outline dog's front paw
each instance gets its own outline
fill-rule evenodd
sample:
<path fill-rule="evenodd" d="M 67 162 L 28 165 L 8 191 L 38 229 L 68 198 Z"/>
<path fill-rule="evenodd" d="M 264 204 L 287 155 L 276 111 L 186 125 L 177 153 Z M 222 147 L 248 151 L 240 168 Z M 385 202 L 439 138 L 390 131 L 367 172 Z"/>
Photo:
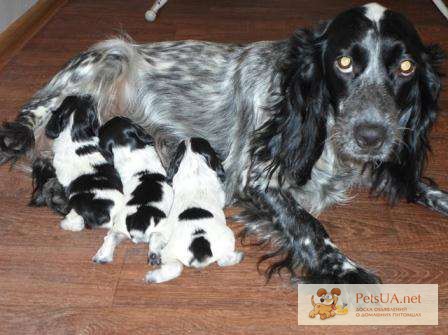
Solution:
<path fill-rule="evenodd" d="M 27 126 L 17 122 L 5 122 L 0 129 L 0 164 L 6 163 L 10 160 L 17 158 L 29 151 L 34 145 L 35 141 L 33 131 Z"/>
<path fill-rule="evenodd" d="M 161 256 L 160 254 L 154 252 L 150 252 L 149 256 L 148 257 L 148 264 L 155 266 L 156 265 L 161 265 L 162 261 Z"/>
<path fill-rule="evenodd" d="M 360 267 L 358 267 L 354 270 L 350 271 L 348 271 L 338 276 L 339 280 L 339 283 L 346 284 L 381 284 L 382 282 L 379 276 L 376 275 L 370 271 L 367 270 Z"/>

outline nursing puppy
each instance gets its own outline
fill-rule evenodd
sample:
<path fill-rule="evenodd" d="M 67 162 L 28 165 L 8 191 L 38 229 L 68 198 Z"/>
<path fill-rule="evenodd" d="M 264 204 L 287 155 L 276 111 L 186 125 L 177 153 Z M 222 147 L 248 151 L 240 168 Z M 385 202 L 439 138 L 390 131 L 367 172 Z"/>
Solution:
<path fill-rule="evenodd" d="M 99 139 L 97 135 L 99 124 L 94 102 L 90 96 L 68 96 L 63 102 L 59 108 L 54 111 L 46 127 L 46 134 L 49 138 L 54 139 L 53 146 L 54 155 L 53 164 L 57 178 L 67 193 L 69 212 L 61 222 L 61 228 L 66 230 L 79 231 L 86 227 L 90 228 L 95 227 L 110 228 L 114 219 L 123 206 L 122 182 L 112 164 L 108 163 L 99 148 Z"/>
<path fill-rule="evenodd" d="M 100 146 L 116 168 L 124 186 L 125 207 L 104 239 L 104 243 L 93 258 L 93 262 L 104 263 L 112 262 L 115 248 L 124 238 L 130 238 L 135 243 L 143 242 L 157 245 L 157 241 L 152 241 L 154 234 L 158 234 L 158 240 L 163 240 L 163 236 L 170 235 L 170 229 L 166 224 L 166 220 L 173 201 L 173 191 L 166 181 L 166 173 L 157 155 L 152 137 L 141 128 L 125 117 L 116 117 L 111 120 L 101 127 L 99 132 Z"/>
<path fill-rule="evenodd" d="M 198 268 L 202 268 L 216 261 L 219 266 L 227 266 L 239 263 L 243 259 L 244 253 L 235 251 L 235 238 L 231 229 L 226 226 L 226 220 L 223 210 L 225 203 L 225 194 L 223 188 L 224 172 L 220 159 L 207 141 L 200 138 L 193 138 L 181 142 L 168 170 L 168 180 L 172 182 L 174 193 L 174 202 L 168 220 L 174 225 L 173 232 L 167 244 L 154 238 L 155 244 L 151 244 L 150 264 L 162 264 L 159 269 L 147 273 L 146 282 L 158 283 L 174 279 L 181 274 L 183 265 Z"/>

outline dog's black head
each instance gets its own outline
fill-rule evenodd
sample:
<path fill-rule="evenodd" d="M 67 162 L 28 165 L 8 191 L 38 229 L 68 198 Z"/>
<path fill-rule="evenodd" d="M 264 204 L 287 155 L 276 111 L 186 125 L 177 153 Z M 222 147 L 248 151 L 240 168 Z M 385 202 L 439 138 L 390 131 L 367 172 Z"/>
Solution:
<path fill-rule="evenodd" d="M 392 196 L 410 196 L 414 193 L 416 180 L 420 176 L 428 147 L 427 133 L 435 119 L 440 88 L 440 81 L 437 67 L 443 58 L 443 54 L 437 46 L 425 46 L 411 23 L 402 15 L 388 10 L 378 4 L 372 3 L 340 14 L 336 18 L 314 30 L 298 30 L 290 41 L 290 53 L 283 80 L 283 91 L 285 98 L 277 108 L 275 115 L 258 133 L 255 144 L 262 144 L 265 149 L 257 151 L 260 158 L 272 161 L 270 172 L 279 169 L 279 177 L 286 175 L 301 186 L 310 178 L 312 168 L 322 152 L 325 141 L 331 141 L 340 159 L 373 167 L 373 188 Z"/>
<path fill-rule="evenodd" d="M 124 117 L 115 117 L 104 124 L 99 131 L 100 147 L 109 155 L 113 155 L 112 148 L 121 146 L 128 147 L 132 150 L 141 149 L 149 145 L 153 146 L 154 144 L 153 138 L 140 127 L 129 119 Z"/>
<path fill-rule="evenodd" d="M 180 165 L 186 154 L 189 151 L 194 154 L 198 154 L 202 156 L 210 169 L 212 169 L 216 174 L 220 181 L 224 183 L 225 179 L 225 174 L 222 162 L 218 155 L 212 147 L 209 142 L 202 138 L 190 138 L 189 140 L 185 140 L 181 142 L 178 146 L 175 154 L 167 170 L 167 181 L 171 183 L 180 166 Z"/>
<path fill-rule="evenodd" d="M 46 135 L 50 138 L 54 139 L 58 137 L 62 131 L 64 131 L 69 124 L 71 115 L 73 115 L 73 122 L 71 132 L 72 140 L 76 142 L 87 140 L 97 135 L 99 123 L 94 101 L 92 97 L 88 96 L 67 96 L 58 109 L 52 112 L 52 115 L 46 126 Z"/>

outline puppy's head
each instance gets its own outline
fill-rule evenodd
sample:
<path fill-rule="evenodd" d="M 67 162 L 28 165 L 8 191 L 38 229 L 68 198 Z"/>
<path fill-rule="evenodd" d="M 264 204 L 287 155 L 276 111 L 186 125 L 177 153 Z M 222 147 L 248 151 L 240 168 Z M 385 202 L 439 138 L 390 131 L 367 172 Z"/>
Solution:
<path fill-rule="evenodd" d="M 49 138 L 56 139 L 67 127 L 71 127 L 71 137 L 74 142 L 84 141 L 96 136 L 99 128 L 99 123 L 94 100 L 91 96 L 67 96 L 58 109 L 52 112 L 52 115 L 46 126 L 46 134 Z"/>
<path fill-rule="evenodd" d="M 167 180 L 171 183 L 175 175 L 178 171 L 183 161 L 189 161 L 204 162 L 208 168 L 215 172 L 217 177 L 223 183 L 225 180 L 225 172 L 221 160 L 218 155 L 211 146 L 209 142 L 202 138 L 192 138 L 182 141 L 179 145 L 167 171 Z M 196 166 L 196 171 L 189 171 L 192 173 L 200 173 L 200 166 Z"/>
<path fill-rule="evenodd" d="M 132 150 L 141 149 L 147 146 L 153 146 L 154 144 L 153 138 L 141 127 L 134 123 L 130 119 L 123 117 L 115 117 L 107 122 L 100 128 L 99 132 L 100 146 L 109 156 L 113 156 L 113 148 L 118 147 L 128 147 Z"/>
<path fill-rule="evenodd" d="M 338 300 L 338 296 L 341 294 L 341 290 L 338 288 L 333 288 L 329 294 L 325 289 L 322 288 L 317 291 L 317 298 L 318 296 L 317 302 L 322 305 L 330 306 L 331 305 L 336 306 Z"/>

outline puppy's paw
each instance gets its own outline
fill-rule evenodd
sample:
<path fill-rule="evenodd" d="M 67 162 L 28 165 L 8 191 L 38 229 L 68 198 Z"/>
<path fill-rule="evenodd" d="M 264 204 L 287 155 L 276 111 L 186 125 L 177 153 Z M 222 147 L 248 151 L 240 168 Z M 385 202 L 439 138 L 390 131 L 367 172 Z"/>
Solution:
<path fill-rule="evenodd" d="M 6 163 L 7 161 L 15 159 L 23 155 L 31 149 L 34 145 L 35 140 L 33 132 L 29 127 L 20 123 L 16 122 L 5 122 L 1 128 L 0 126 L 0 164 Z"/>
<path fill-rule="evenodd" d="M 159 270 L 155 270 L 153 271 L 149 271 L 145 276 L 145 282 L 148 283 L 159 283 L 163 281 L 161 277 L 160 271 Z"/>
<path fill-rule="evenodd" d="M 235 251 L 229 255 L 217 261 L 217 264 L 222 267 L 226 266 L 230 266 L 235 265 L 241 262 L 244 258 L 244 252 Z"/>
<path fill-rule="evenodd" d="M 244 260 L 245 254 L 245 253 L 240 251 L 236 251 L 235 254 L 235 259 L 236 263 L 239 263 Z"/>
<path fill-rule="evenodd" d="M 98 253 L 92 258 L 92 261 L 98 264 L 105 264 L 112 263 L 113 259 L 114 258 L 109 255 L 106 255 Z"/>
<path fill-rule="evenodd" d="M 149 256 L 148 257 L 148 264 L 155 266 L 156 265 L 161 265 L 162 261 L 161 256 L 160 254 L 154 252 L 150 252 Z"/>
<path fill-rule="evenodd" d="M 180 276 L 183 268 L 182 263 L 173 260 L 173 261 L 162 265 L 161 267 L 155 270 L 148 272 L 145 277 L 145 281 L 148 283 L 160 283 L 172 280 Z"/>
<path fill-rule="evenodd" d="M 60 224 L 60 227 L 65 230 L 76 232 L 78 231 L 82 231 L 85 227 L 84 222 L 83 224 L 82 220 L 76 220 L 65 218 L 67 219 L 62 220 Z"/>

